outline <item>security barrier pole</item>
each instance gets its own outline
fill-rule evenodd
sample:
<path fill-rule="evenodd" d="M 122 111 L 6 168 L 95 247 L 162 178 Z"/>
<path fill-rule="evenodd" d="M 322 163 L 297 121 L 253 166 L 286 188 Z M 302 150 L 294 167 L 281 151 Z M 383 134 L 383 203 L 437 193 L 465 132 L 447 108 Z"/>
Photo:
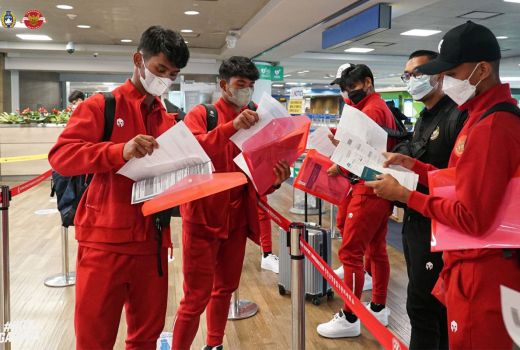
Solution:
<path fill-rule="evenodd" d="M 258 308 L 257 304 L 251 301 L 247 300 L 240 300 L 238 288 L 232 295 L 230 306 L 228 313 L 228 320 L 239 320 L 247 318 L 254 316 L 257 312 Z"/>
<path fill-rule="evenodd" d="M 1 246 L 0 249 L 2 265 L 1 271 L 0 292 L 2 299 L 0 303 L 0 311 L 2 319 L 2 322 L 0 326 L 2 331 L 1 335 L 3 341 L 0 345 L 0 349 L 11 350 L 10 341 L 4 341 L 10 332 L 10 278 L 9 255 L 9 237 L 8 214 L 8 210 L 10 202 L 10 192 L 8 186 L 1 186 L 0 220 L 0 224 L 2 237 L 0 241 Z"/>
<path fill-rule="evenodd" d="M 291 267 L 291 284 L 292 322 L 292 350 L 305 350 L 305 306 L 304 273 L 304 256 L 300 248 L 300 239 L 303 235 L 305 227 L 303 223 L 292 223 L 290 226 L 290 245 Z"/>
<path fill-rule="evenodd" d="M 62 287 L 73 286 L 75 283 L 75 272 L 69 272 L 69 256 L 68 233 L 68 228 L 63 226 L 61 227 L 62 239 L 62 273 L 49 277 L 45 279 L 44 284 L 49 287 L 53 287 L 57 288 Z"/>

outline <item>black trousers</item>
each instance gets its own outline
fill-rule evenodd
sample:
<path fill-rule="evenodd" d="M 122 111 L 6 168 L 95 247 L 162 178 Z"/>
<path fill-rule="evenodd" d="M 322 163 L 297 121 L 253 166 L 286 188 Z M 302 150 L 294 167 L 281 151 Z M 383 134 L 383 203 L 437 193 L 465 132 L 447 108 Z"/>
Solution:
<path fill-rule="evenodd" d="M 403 245 L 409 281 L 407 291 L 407 301 L 406 306 L 412 329 L 411 335 L 410 350 L 427 349 L 443 350 L 448 349 L 447 320 L 446 309 L 431 293 L 443 266 L 442 253 L 434 253 L 430 252 L 431 230 L 431 221 L 416 213 L 407 210 L 404 220 L 403 231 Z"/>

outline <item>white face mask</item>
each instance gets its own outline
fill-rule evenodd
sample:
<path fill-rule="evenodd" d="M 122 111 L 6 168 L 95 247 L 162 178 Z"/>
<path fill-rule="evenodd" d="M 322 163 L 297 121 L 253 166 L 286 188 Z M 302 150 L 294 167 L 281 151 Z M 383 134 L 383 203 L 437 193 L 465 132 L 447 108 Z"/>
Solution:
<path fill-rule="evenodd" d="M 472 76 L 479 65 L 478 63 L 472 72 L 469 77 L 465 80 L 461 80 L 445 75 L 443 81 L 443 85 L 442 89 L 444 93 L 450 97 L 459 107 L 475 96 L 476 92 L 476 87 L 480 84 L 481 80 L 475 85 L 471 85 L 469 81 Z"/>
<path fill-rule="evenodd" d="M 240 88 L 229 87 L 229 91 L 231 94 L 231 96 L 228 96 L 228 100 L 232 103 L 239 107 L 242 107 L 247 105 L 251 100 L 253 92 L 253 88 L 247 87 L 249 88 L 244 88 L 238 89 Z"/>
<path fill-rule="evenodd" d="M 148 68 L 144 64 L 145 73 L 145 77 L 140 76 L 140 80 L 145 90 L 150 94 L 154 96 L 160 96 L 166 92 L 170 87 L 173 83 L 173 80 L 164 77 L 160 77 L 155 75 L 147 69 Z"/>
<path fill-rule="evenodd" d="M 412 76 L 409 81 L 407 85 L 407 91 L 411 94 L 413 99 L 417 101 L 421 100 L 426 96 L 438 85 L 432 86 L 430 80 L 431 76 L 427 75 L 423 75 L 417 78 Z"/>

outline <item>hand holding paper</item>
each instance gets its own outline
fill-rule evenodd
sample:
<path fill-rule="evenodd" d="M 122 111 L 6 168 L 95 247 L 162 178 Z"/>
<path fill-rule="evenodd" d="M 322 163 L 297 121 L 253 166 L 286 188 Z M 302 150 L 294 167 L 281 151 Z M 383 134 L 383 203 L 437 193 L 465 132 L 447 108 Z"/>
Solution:
<path fill-rule="evenodd" d="M 309 144 L 308 149 L 316 149 L 320 153 L 328 157 L 332 155 L 335 149 L 336 148 L 332 142 L 329 137 L 333 135 L 332 134 L 328 127 L 322 126 L 316 129 L 315 131 L 310 134 L 309 140 Z"/>

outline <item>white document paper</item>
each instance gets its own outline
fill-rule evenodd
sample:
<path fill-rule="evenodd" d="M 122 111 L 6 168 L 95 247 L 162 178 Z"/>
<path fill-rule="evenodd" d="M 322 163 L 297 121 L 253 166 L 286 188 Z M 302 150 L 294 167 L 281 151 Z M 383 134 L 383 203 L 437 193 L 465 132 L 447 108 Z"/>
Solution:
<path fill-rule="evenodd" d="M 229 139 L 236 144 L 239 149 L 242 150 L 243 143 L 262 129 L 272 121 L 272 119 L 290 116 L 289 112 L 275 99 L 266 93 L 264 93 L 258 106 L 257 112 L 259 119 L 259 121 L 249 129 L 240 129 Z"/>
<path fill-rule="evenodd" d="M 212 161 L 191 132 L 183 122 L 179 122 L 156 139 L 160 147 L 151 154 L 139 159 L 134 158 L 127 162 L 117 173 L 136 181 L 160 175 L 177 170 L 190 167 Z"/>
<path fill-rule="evenodd" d="M 309 137 L 308 148 L 311 149 L 316 149 L 320 153 L 328 157 L 332 155 L 336 147 L 334 146 L 329 138 L 329 135 L 332 135 L 330 129 L 324 126 L 319 126 L 315 131 L 311 133 Z"/>
<path fill-rule="evenodd" d="M 387 151 L 387 140 L 388 136 L 386 131 L 380 127 L 380 126 L 364 113 L 357 109 L 348 105 L 345 105 L 336 131 L 335 138 L 340 141 L 347 141 L 349 137 L 353 135 L 356 136 L 381 153 Z"/>
<path fill-rule="evenodd" d="M 416 189 L 418 181 L 418 175 L 409 170 L 399 166 L 387 168 L 383 168 L 382 164 L 386 161 L 382 153 L 369 145 L 361 139 L 351 135 L 345 141 L 341 141 L 332 155 L 331 160 L 335 163 L 343 167 L 353 174 L 360 177 L 365 167 L 367 167 L 384 174 L 390 174 L 403 186 L 412 191 Z"/>
<path fill-rule="evenodd" d="M 242 152 L 238 155 L 234 158 L 234 160 L 235 164 L 246 174 L 251 181 L 255 187 L 256 191 L 257 189 L 255 184 L 252 180 L 252 176 L 248 166 Z"/>
<path fill-rule="evenodd" d="M 501 298 L 502 314 L 505 325 L 510 337 L 517 346 L 520 346 L 520 292 L 509 288 L 504 286 L 500 286 L 501 294 Z"/>

